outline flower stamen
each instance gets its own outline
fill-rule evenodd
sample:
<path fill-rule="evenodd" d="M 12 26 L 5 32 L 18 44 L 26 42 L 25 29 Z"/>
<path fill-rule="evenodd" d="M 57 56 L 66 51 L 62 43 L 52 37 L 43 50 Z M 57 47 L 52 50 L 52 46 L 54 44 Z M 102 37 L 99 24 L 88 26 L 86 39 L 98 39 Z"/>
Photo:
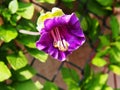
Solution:
<path fill-rule="evenodd" d="M 68 49 L 69 44 L 63 37 L 62 35 L 61 37 L 61 34 L 59 30 L 60 28 L 57 27 L 55 28 L 52 30 L 51 29 L 51 34 L 53 38 L 54 42 L 53 40 L 53 45 L 54 47 L 59 49 L 61 51 L 67 51 Z"/>

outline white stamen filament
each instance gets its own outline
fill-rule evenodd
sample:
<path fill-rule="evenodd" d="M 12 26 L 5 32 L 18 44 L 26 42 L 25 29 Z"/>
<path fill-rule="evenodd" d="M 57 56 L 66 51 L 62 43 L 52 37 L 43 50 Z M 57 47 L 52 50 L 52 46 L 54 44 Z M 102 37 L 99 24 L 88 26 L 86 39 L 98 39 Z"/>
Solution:
<path fill-rule="evenodd" d="M 62 37 L 59 31 L 59 28 L 56 27 L 55 29 L 51 30 L 51 34 L 54 40 L 53 45 L 56 49 L 57 48 L 61 51 L 67 51 L 68 49 L 69 44 L 64 38 L 63 40 L 63 35 Z"/>
<path fill-rule="evenodd" d="M 23 34 L 34 35 L 40 35 L 40 33 L 38 32 L 34 32 L 21 29 L 21 30 L 18 31 Z"/>

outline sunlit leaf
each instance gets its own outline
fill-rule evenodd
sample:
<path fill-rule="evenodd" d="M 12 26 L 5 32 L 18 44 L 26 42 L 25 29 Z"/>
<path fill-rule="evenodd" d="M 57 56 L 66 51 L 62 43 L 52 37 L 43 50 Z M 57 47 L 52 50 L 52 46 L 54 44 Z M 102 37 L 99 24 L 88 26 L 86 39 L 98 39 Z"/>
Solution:
<path fill-rule="evenodd" d="M 10 64 L 14 70 L 17 70 L 26 66 L 28 62 L 25 56 L 22 51 L 20 51 L 17 53 L 11 54 L 7 56 L 7 59 Z"/>
<path fill-rule="evenodd" d="M 15 13 L 18 9 L 18 4 L 17 0 L 12 0 L 9 4 L 9 6 L 8 7 L 12 14 Z"/>
<path fill-rule="evenodd" d="M 17 34 L 16 28 L 15 28 L 11 26 L 5 25 L 7 26 L 0 26 L 0 39 L 6 42 L 9 42 L 17 37 L 18 33 Z"/>
<path fill-rule="evenodd" d="M 39 81 L 36 81 L 35 84 L 38 89 L 39 90 L 40 90 L 44 87 L 43 86 Z"/>
<path fill-rule="evenodd" d="M 113 63 L 120 63 L 120 58 L 119 60 L 120 56 L 120 51 L 117 47 L 113 46 L 112 47 L 109 52 L 110 56 L 110 62 Z"/>
<path fill-rule="evenodd" d="M 36 37 L 35 36 L 27 35 L 20 35 L 17 39 L 19 42 L 26 46 L 30 48 L 36 48 Z"/>
<path fill-rule="evenodd" d="M 99 57 L 95 57 L 94 59 L 93 57 L 92 64 L 93 64 L 99 67 L 102 67 L 106 65 L 107 63 L 104 59 Z"/>
<path fill-rule="evenodd" d="M 57 1 L 55 0 L 36 0 L 39 2 L 44 3 L 48 3 L 53 4 Z"/>
<path fill-rule="evenodd" d="M 113 88 L 107 85 L 103 85 L 105 86 L 101 89 L 104 90 L 113 90 Z"/>
<path fill-rule="evenodd" d="M 80 90 L 80 87 L 78 86 L 79 80 L 80 82 L 79 76 L 75 70 L 67 68 L 62 68 L 61 72 L 62 74 L 63 79 L 68 86 L 68 90 L 74 90 L 75 87 L 75 90 Z"/>
<path fill-rule="evenodd" d="M 120 75 L 120 65 L 110 65 L 109 68 L 111 71 L 118 75 Z"/>
<path fill-rule="evenodd" d="M 39 90 L 35 83 L 31 80 L 27 80 L 27 81 L 16 83 L 15 82 L 12 86 L 16 89 L 14 90 Z"/>
<path fill-rule="evenodd" d="M 15 75 L 13 75 L 16 80 L 23 81 L 27 80 L 31 78 L 36 74 L 36 70 L 30 66 L 25 66 L 27 67 L 22 67 L 24 68 L 20 69 L 13 73 Z"/>
<path fill-rule="evenodd" d="M 43 89 L 41 90 L 59 90 L 57 86 L 53 83 L 51 82 L 46 82 L 44 85 Z"/>
<path fill-rule="evenodd" d="M 48 58 L 48 54 L 47 54 L 42 51 L 35 49 L 27 48 L 28 52 L 34 57 L 42 62 L 46 62 L 47 58 Z"/>
<path fill-rule="evenodd" d="M 106 83 L 106 82 L 108 78 L 108 74 L 104 74 L 98 73 L 99 74 L 95 74 L 87 84 L 86 83 L 85 90 L 102 90 L 102 89 Z"/>
<path fill-rule="evenodd" d="M 27 3 L 20 3 L 19 1 L 19 7 L 17 13 L 19 15 L 26 19 L 31 19 L 34 13 L 34 8 L 33 4 Z"/>
<path fill-rule="evenodd" d="M 8 68 L 4 63 L 5 62 L 0 61 L 0 82 L 1 82 L 11 77 L 11 73 Z"/>

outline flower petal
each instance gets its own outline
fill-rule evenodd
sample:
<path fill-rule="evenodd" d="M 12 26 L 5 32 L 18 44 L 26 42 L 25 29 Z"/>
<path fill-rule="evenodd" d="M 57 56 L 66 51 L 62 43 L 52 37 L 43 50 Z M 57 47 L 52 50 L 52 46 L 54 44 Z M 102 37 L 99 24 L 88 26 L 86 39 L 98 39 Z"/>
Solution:
<path fill-rule="evenodd" d="M 47 53 L 56 59 L 60 60 L 61 61 L 62 61 L 66 60 L 67 55 L 71 52 L 65 51 L 67 52 L 63 52 L 59 50 L 58 49 L 53 47 L 54 46 L 50 46 Z"/>
<path fill-rule="evenodd" d="M 46 19 L 44 22 L 44 28 L 42 28 L 41 32 L 41 36 L 39 40 L 37 41 L 36 46 L 39 50 L 42 50 L 50 55 L 56 59 L 60 60 L 61 61 L 67 60 L 66 59 L 68 54 L 73 53 L 71 52 L 79 48 L 85 41 L 85 37 L 82 30 L 80 26 L 79 20 L 73 12 L 71 15 L 65 15 L 57 17 Z M 58 28 L 62 39 L 63 39 L 67 40 L 65 41 L 69 43 L 68 50 L 66 51 L 61 51 L 57 48 L 59 47 L 54 47 L 53 44 L 54 40 L 50 33 L 52 33 L 49 31 L 54 30 L 54 28 L 58 27 L 56 28 Z"/>
<path fill-rule="evenodd" d="M 82 29 L 81 29 L 79 20 L 73 12 L 71 15 L 65 15 L 61 18 L 65 20 L 67 27 L 69 30 L 69 32 L 72 32 L 70 33 L 79 37 L 84 37 L 84 35 Z"/>
<path fill-rule="evenodd" d="M 68 51 L 72 51 L 78 49 L 85 41 L 85 37 L 82 37 L 74 35 L 70 32 L 70 29 L 64 28 L 66 29 L 61 29 L 61 32 L 66 41 L 70 44 L 69 45 Z"/>
<path fill-rule="evenodd" d="M 40 50 L 44 50 L 48 49 L 51 44 L 52 46 L 52 42 L 53 42 L 51 35 L 50 37 L 50 33 L 45 33 L 43 34 L 42 34 L 40 38 L 36 43 L 36 47 Z M 47 37 L 47 38 L 46 39 L 46 37 Z"/>
<path fill-rule="evenodd" d="M 47 53 L 56 59 L 60 60 L 61 61 L 67 60 L 66 59 L 66 58 L 69 53 L 70 52 L 62 52 L 53 46 L 53 41 L 51 37 L 50 33 L 45 33 L 41 35 L 40 39 L 36 42 L 36 46 L 38 49 L 43 51 Z"/>

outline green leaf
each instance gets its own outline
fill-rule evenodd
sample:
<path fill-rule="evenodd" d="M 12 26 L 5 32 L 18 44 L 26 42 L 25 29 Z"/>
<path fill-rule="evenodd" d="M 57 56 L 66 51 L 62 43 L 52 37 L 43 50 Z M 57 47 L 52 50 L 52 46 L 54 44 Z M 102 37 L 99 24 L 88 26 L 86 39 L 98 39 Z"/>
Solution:
<path fill-rule="evenodd" d="M 63 4 L 67 7 L 71 9 L 73 8 L 73 4 L 75 3 L 72 2 L 76 0 L 62 0 Z"/>
<path fill-rule="evenodd" d="M 68 85 L 68 90 L 81 90 L 79 86 L 77 84 L 71 83 Z"/>
<path fill-rule="evenodd" d="M 8 68 L 4 63 L 5 62 L 0 61 L 0 82 L 1 82 L 11 77 L 11 73 Z"/>
<path fill-rule="evenodd" d="M 120 41 L 117 41 L 113 43 L 110 43 L 115 46 L 118 50 L 119 52 L 120 50 Z"/>
<path fill-rule="evenodd" d="M 9 42 L 17 37 L 18 34 L 15 28 L 11 26 L 0 26 L 0 39 L 6 42 Z"/>
<path fill-rule="evenodd" d="M 28 62 L 25 56 L 22 51 L 17 52 L 19 53 L 15 53 L 7 56 L 7 59 L 10 64 L 14 70 L 17 70 L 22 68 L 26 66 Z"/>
<path fill-rule="evenodd" d="M 107 1 L 101 0 L 96 0 L 97 2 L 104 6 L 111 6 L 113 4 L 113 0 L 105 0 Z"/>
<path fill-rule="evenodd" d="M 19 10 L 18 8 L 17 14 L 21 16 L 26 19 L 31 19 L 34 13 L 34 8 L 33 4 L 27 3 L 20 3 L 19 1 Z"/>
<path fill-rule="evenodd" d="M 110 43 L 109 36 L 105 35 L 103 36 L 99 36 L 100 41 L 102 45 L 102 46 L 106 46 L 110 45 Z"/>
<path fill-rule="evenodd" d="M 81 21 L 81 26 L 84 31 L 86 31 L 88 28 L 88 24 L 86 18 L 83 18 Z"/>
<path fill-rule="evenodd" d="M 97 19 L 93 19 L 89 18 L 88 20 L 90 25 L 89 24 L 89 29 L 88 34 L 89 32 L 89 37 L 94 41 L 98 38 L 100 31 L 99 27 L 99 23 Z"/>
<path fill-rule="evenodd" d="M 60 90 L 58 88 L 54 83 L 50 82 L 47 81 L 44 85 L 43 89 L 41 90 Z"/>
<path fill-rule="evenodd" d="M 92 64 L 93 64 L 99 67 L 102 67 L 106 65 L 107 63 L 104 59 L 99 57 L 95 57 L 94 59 L 93 57 Z"/>
<path fill-rule="evenodd" d="M 17 21 L 20 20 L 21 16 L 17 15 L 18 14 L 14 14 L 11 16 L 10 23 L 14 26 L 18 25 L 17 24 Z"/>
<path fill-rule="evenodd" d="M 12 85 L 15 89 L 16 90 L 39 90 L 35 83 L 31 80 L 27 80 L 27 81 L 16 83 Z"/>
<path fill-rule="evenodd" d="M 118 75 L 120 75 L 120 65 L 112 65 L 112 63 L 109 67 L 109 69 L 113 72 Z"/>
<path fill-rule="evenodd" d="M 26 46 L 30 48 L 36 48 L 36 37 L 35 36 L 27 35 L 20 35 L 17 39 L 19 42 Z"/>
<path fill-rule="evenodd" d="M 36 70 L 30 66 L 26 65 L 28 66 L 24 67 L 23 68 L 18 70 L 13 73 L 13 77 L 14 75 L 15 80 L 22 81 L 23 81 L 27 80 L 31 78 L 36 74 Z"/>
<path fill-rule="evenodd" d="M 46 3 L 55 4 L 56 0 L 36 0 L 41 3 Z"/>
<path fill-rule="evenodd" d="M 87 78 L 92 76 L 93 74 L 93 72 L 88 64 L 86 64 L 84 70 L 84 77 Z"/>
<path fill-rule="evenodd" d="M 39 81 L 36 81 L 35 84 L 38 89 L 38 90 L 42 90 L 43 86 Z"/>
<path fill-rule="evenodd" d="M 115 16 L 111 16 L 110 19 L 110 25 L 112 33 L 112 36 L 114 39 L 118 37 L 120 32 L 120 28 L 117 18 Z"/>
<path fill-rule="evenodd" d="M 9 21 L 11 17 L 12 16 L 10 11 L 8 10 L 10 9 L 2 9 L 1 15 L 2 14 L 6 21 Z"/>
<path fill-rule="evenodd" d="M 113 90 L 113 88 L 107 85 L 103 85 L 105 86 L 101 89 L 104 90 Z"/>
<path fill-rule="evenodd" d="M 113 46 L 110 48 L 109 55 L 110 53 L 109 57 L 110 55 L 110 63 L 120 63 L 120 58 L 119 60 L 120 56 L 120 51 L 117 47 Z"/>
<path fill-rule="evenodd" d="M 82 81 L 79 82 L 79 85 L 81 89 L 82 90 L 88 90 L 84 88 L 89 84 L 89 83 L 92 79 L 94 75 L 94 73 L 89 64 L 86 64 L 84 68 L 84 78 L 80 80 Z"/>
<path fill-rule="evenodd" d="M 34 57 L 42 62 L 46 62 L 47 58 L 48 58 L 48 54 L 44 53 L 44 52 L 37 49 L 27 48 L 28 52 Z"/>
<path fill-rule="evenodd" d="M 78 84 L 80 80 L 79 77 L 79 76 L 75 70 L 66 68 L 62 68 L 61 72 L 62 74 L 63 79 L 68 86 L 68 90 L 74 90 L 75 87 L 75 90 L 80 90 L 80 88 Z"/>
<path fill-rule="evenodd" d="M 98 15 L 99 16 L 106 15 L 110 12 L 109 11 L 104 9 L 102 6 L 103 5 L 101 5 L 94 0 L 89 0 L 87 6 L 87 7 L 89 10 L 91 12 Z"/>
<path fill-rule="evenodd" d="M 0 86 L 0 90 L 16 90 L 10 86 L 3 83 L 1 83 Z"/>
<path fill-rule="evenodd" d="M 101 49 L 99 50 L 98 51 L 96 54 L 97 57 L 105 57 L 103 56 L 107 55 L 111 48 L 109 46 L 107 47 L 102 50 Z"/>
<path fill-rule="evenodd" d="M 19 30 L 23 29 L 24 30 L 33 31 L 37 31 L 36 28 L 35 22 L 34 24 L 32 21 L 25 19 L 21 18 L 19 22 L 18 21 L 17 29 Z"/>
<path fill-rule="evenodd" d="M 13 14 L 14 12 L 15 14 L 18 9 L 18 4 L 17 0 L 13 0 L 10 2 L 8 7 L 12 14 Z"/>
<path fill-rule="evenodd" d="M 74 0 L 61 0 L 64 2 L 72 2 L 76 0 Z"/>
<path fill-rule="evenodd" d="M 66 80 L 70 79 L 74 81 L 75 82 L 79 82 L 80 78 L 79 80 L 79 76 L 75 70 L 67 68 L 62 68 L 61 73 L 62 71 L 62 76 L 65 82 L 68 83 L 70 83 Z"/>
<path fill-rule="evenodd" d="M 102 90 L 102 89 L 106 83 L 106 82 L 108 78 L 108 74 L 104 74 L 98 73 L 99 74 L 95 74 L 92 78 L 93 79 L 89 80 L 89 82 L 85 85 L 85 89 L 83 90 Z"/>

